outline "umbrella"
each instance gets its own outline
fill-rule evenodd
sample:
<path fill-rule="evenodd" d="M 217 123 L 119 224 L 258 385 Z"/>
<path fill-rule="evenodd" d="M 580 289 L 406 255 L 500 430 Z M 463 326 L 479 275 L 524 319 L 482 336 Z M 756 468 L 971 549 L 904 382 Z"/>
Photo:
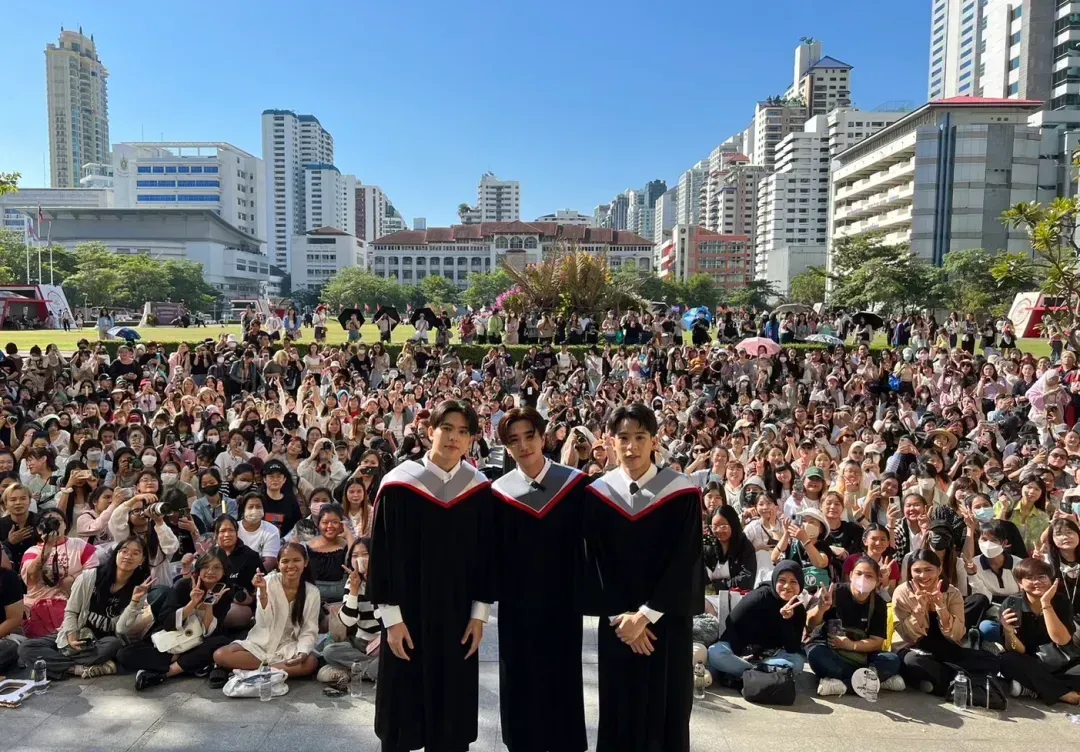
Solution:
<path fill-rule="evenodd" d="M 808 305 L 796 303 L 789 303 L 778 306 L 773 313 L 780 314 L 793 313 L 795 314 L 812 312 L 813 309 Z"/>
<path fill-rule="evenodd" d="M 134 329 L 127 327 L 114 327 L 108 330 L 109 335 L 116 338 L 127 340 L 134 340 L 141 339 L 141 335 Z"/>
<path fill-rule="evenodd" d="M 814 334 L 806 337 L 805 341 L 823 344 L 830 346 L 839 346 L 845 344 L 843 340 L 832 335 L 824 334 Z"/>
<path fill-rule="evenodd" d="M 778 353 L 782 350 L 779 344 L 770 339 L 761 337 L 752 337 L 743 340 L 735 346 L 737 350 L 741 350 L 752 356 L 758 356 L 760 348 L 765 348 L 766 354 L 770 356 Z"/>
<path fill-rule="evenodd" d="M 356 308 L 348 308 L 342 310 L 337 318 L 343 329 L 346 329 L 349 322 L 354 315 L 356 316 L 361 326 L 365 323 L 365 319 L 361 311 Z"/>
<path fill-rule="evenodd" d="M 423 307 L 413 312 L 409 322 L 415 326 L 416 322 L 422 317 L 427 320 L 431 328 L 435 328 L 440 323 L 438 317 L 430 307 Z"/>
<path fill-rule="evenodd" d="M 384 316 L 390 319 L 392 329 L 401 323 L 401 316 L 394 306 L 379 306 L 376 312 L 373 320 L 377 321 Z"/>
<path fill-rule="evenodd" d="M 712 315 L 710 310 L 706 307 L 699 307 L 697 308 L 689 308 L 682 318 L 685 328 L 688 330 L 692 329 L 695 320 L 701 315 L 712 325 Z"/>
<path fill-rule="evenodd" d="M 650 303 L 650 309 L 651 313 L 661 315 L 665 314 L 672 308 L 667 303 L 659 301 L 654 301 Z"/>
<path fill-rule="evenodd" d="M 867 324 L 876 329 L 884 327 L 884 319 L 879 315 L 875 313 L 867 311 L 856 313 L 853 318 L 854 324 L 859 325 Z"/>

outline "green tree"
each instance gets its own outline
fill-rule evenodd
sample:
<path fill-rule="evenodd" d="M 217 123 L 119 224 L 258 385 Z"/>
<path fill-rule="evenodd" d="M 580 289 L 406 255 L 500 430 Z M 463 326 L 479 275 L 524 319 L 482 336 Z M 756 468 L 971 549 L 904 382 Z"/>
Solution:
<path fill-rule="evenodd" d="M 18 191 L 17 185 L 18 181 L 21 177 L 20 173 L 16 172 L 10 173 L 6 173 L 0 172 L 0 197 Z"/>
<path fill-rule="evenodd" d="M 169 297 L 175 301 L 184 300 L 189 311 L 196 312 L 204 312 L 213 309 L 220 298 L 220 294 L 213 286 L 206 282 L 203 273 L 202 265 L 191 261 L 166 261 L 163 265 L 167 281 L 167 288 L 170 292 Z"/>
<path fill-rule="evenodd" d="M 939 301 L 937 295 L 942 272 L 909 252 L 907 244 L 884 244 L 880 233 L 838 240 L 834 247 L 832 268 L 829 276 L 833 284 L 830 299 L 834 305 L 862 308 L 880 306 L 890 311 L 924 307 L 935 307 Z"/>
<path fill-rule="evenodd" d="M 439 308 L 457 306 L 461 300 L 461 292 L 451 280 L 441 275 L 428 275 L 423 278 L 417 286 L 425 304 L 433 308 Z"/>
<path fill-rule="evenodd" d="M 647 300 L 652 301 L 666 302 L 673 305 L 681 303 L 685 290 L 677 283 L 667 283 L 651 272 L 636 266 L 623 266 L 612 273 L 613 284 L 624 289 L 629 290 Z"/>
<path fill-rule="evenodd" d="M 938 289 L 940 299 L 944 305 L 952 310 L 968 313 L 1004 315 L 1017 292 L 1031 289 L 1026 281 L 1007 275 L 998 280 L 992 271 L 1009 255 L 1003 252 L 990 252 L 977 248 L 949 252 L 945 257 Z"/>
<path fill-rule="evenodd" d="M 789 298 L 793 302 L 811 305 L 825 301 L 826 285 L 826 276 L 823 270 L 814 266 L 792 278 L 790 284 Z"/>
<path fill-rule="evenodd" d="M 771 304 L 771 300 L 778 296 L 778 292 L 773 284 L 767 280 L 756 279 L 750 282 L 745 286 L 732 292 L 729 297 L 729 304 L 734 307 L 746 309 L 755 308 L 759 310 L 768 308 Z"/>
<path fill-rule="evenodd" d="M 361 308 L 367 303 L 374 311 L 378 305 L 403 306 L 406 300 L 406 292 L 396 281 L 379 277 L 359 267 L 350 267 L 342 270 L 327 282 L 322 291 L 321 300 L 336 309 L 340 306 L 350 307 L 357 306 Z"/>
<path fill-rule="evenodd" d="M 513 282 L 504 270 L 499 269 L 490 273 L 473 273 L 469 275 L 468 280 L 469 285 L 461 297 L 462 302 L 475 310 L 482 308 L 485 304 L 492 305 L 499 295 L 512 287 Z"/>
<path fill-rule="evenodd" d="M 713 311 L 719 305 L 725 302 L 725 290 L 717 285 L 710 275 L 702 273 L 690 277 L 682 286 L 681 292 L 682 296 L 681 304 L 685 307 L 695 307 L 704 306 Z M 772 292 L 768 294 L 776 294 Z"/>

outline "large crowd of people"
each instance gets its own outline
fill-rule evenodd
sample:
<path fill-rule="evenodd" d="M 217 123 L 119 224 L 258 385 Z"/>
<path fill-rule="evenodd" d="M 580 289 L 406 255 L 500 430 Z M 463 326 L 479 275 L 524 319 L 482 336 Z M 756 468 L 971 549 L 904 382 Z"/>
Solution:
<path fill-rule="evenodd" d="M 718 312 L 686 322 L 676 314 L 509 317 L 487 309 L 459 320 L 461 340 L 489 344 L 483 359 L 462 358 L 446 337 L 415 337 L 392 359 L 385 338 L 331 346 L 290 315 L 269 333 L 258 315 L 245 316 L 244 333 L 176 346 L 121 344 L 113 358 L 102 344 L 84 339 L 73 354 L 9 345 L 0 364 L 0 671 L 44 665 L 50 680 L 128 672 L 140 692 L 181 675 L 207 676 L 215 687 L 268 668 L 287 681 L 311 676 L 339 695 L 355 677 L 378 682 L 376 730 L 387 749 L 466 749 L 476 734 L 476 655 L 492 603 L 499 602 L 504 738 L 511 750 L 532 749 L 527 740 L 548 733 L 550 749 L 585 749 L 580 676 L 581 615 L 599 616 L 601 750 L 687 749 L 695 641 L 715 691 L 743 690 L 748 671 L 813 671 L 819 695 L 876 698 L 881 689 L 951 696 L 958 673 L 1014 696 L 1080 706 L 1080 367 L 1059 336 L 1051 359 L 1022 353 L 1008 321 L 978 327 L 972 317 L 897 316 L 876 326 L 849 314 Z M 817 333 L 850 343 L 814 349 L 788 346 Z M 561 726 L 524 709 L 533 705 L 569 720 Z M 741 347 L 743 336 L 761 337 L 773 346 Z M 532 344 L 518 361 L 505 346 Z M 888 346 L 870 347 L 883 330 Z"/>

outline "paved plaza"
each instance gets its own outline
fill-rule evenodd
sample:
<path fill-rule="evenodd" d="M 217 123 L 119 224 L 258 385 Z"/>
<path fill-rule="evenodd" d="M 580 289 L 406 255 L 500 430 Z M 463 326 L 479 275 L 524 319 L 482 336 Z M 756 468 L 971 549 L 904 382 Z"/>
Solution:
<path fill-rule="evenodd" d="M 374 706 L 372 693 L 362 700 L 325 698 L 315 681 L 294 681 L 288 696 L 265 703 L 254 700 L 230 700 L 198 679 L 179 679 L 135 695 L 132 676 L 113 676 L 89 680 L 73 679 L 54 685 L 47 695 L 30 698 L 21 709 L 0 710 L 0 752 L 45 752 L 107 750 L 201 750 L 205 752 L 275 752 L 310 751 L 374 752 L 379 746 L 373 731 Z M 837 752 L 873 750 L 955 751 L 1017 748 L 1080 749 L 1080 727 L 1071 723 L 1065 710 L 1049 710 L 1034 701 L 1012 701 L 1006 717 L 954 712 L 942 702 L 915 692 L 884 693 L 874 706 L 852 696 L 822 700 L 813 695 L 815 680 L 809 672 L 800 677 L 800 697 L 792 709 L 752 706 L 727 689 L 711 692 L 695 706 L 691 723 L 692 749 L 696 752 L 730 752 L 790 748 L 794 739 L 800 752 Z M 481 651 L 480 735 L 472 750 L 503 751 L 499 729 L 497 644 L 494 615 Z M 595 745 L 597 716 L 595 621 L 587 625 L 584 648 L 587 717 L 590 747 Z"/>

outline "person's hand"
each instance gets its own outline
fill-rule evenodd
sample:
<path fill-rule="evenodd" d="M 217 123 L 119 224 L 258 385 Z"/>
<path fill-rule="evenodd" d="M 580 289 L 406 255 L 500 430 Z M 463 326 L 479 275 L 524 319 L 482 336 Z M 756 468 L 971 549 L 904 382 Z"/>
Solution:
<path fill-rule="evenodd" d="M 796 608 L 798 607 L 800 598 L 799 595 L 795 595 L 785 605 L 781 607 L 780 612 L 781 615 L 785 620 L 790 619 L 794 616 Z"/>
<path fill-rule="evenodd" d="M 1040 601 L 1044 611 L 1048 609 L 1052 608 L 1052 603 L 1055 596 L 1058 591 L 1060 580 L 1055 579 L 1051 585 L 1044 592 L 1040 598 Z"/>
<path fill-rule="evenodd" d="M 466 661 L 472 657 L 479 649 L 483 636 L 484 623 L 481 619 L 470 619 L 464 634 L 460 642 L 463 646 L 468 644 L 469 648 L 465 656 Z"/>
<path fill-rule="evenodd" d="M 807 542 L 808 538 L 806 531 L 800 526 L 790 521 L 785 528 L 789 538 L 795 539 L 804 544 Z"/>
<path fill-rule="evenodd" d="M 835 586 L 835 582 L 827 588 L 819 592 L 819 603 L 818 612 L 823 614 L 831 608 L 834 602 Z"/>
<path fill-rule="evenodd" d="M 642 632 L 638 639 L 628 645 L 634 653 L 643 656 L 650 656 L 655 650 L 654 644 L 656 640 L 655 635 L 647 626 Z"/>
<path fill-rule="evenodd" d="M 21 543 L 30 537 L 34 530 L 28 524 L 22 527 L 13 527 L 11 528 L 7 537 L 7 542 L 13 545 Z"/>
<path fill-rule="evenodd" d="M 183 516 L 178 519 L 177 527 L 194 535 L 198 534 L 198 529 L 191 516 Z"/>
<path fill-rule="evenodd" d="M 342 567 L 344 571 L 348 573 L 348 586 L 350 593 L 354 596 L 358 596 L 361 583 L 361 578 L 360 574 L 357 570 L 351 569 L 347 566 L 343 565 Z"/>
<path fill-rule="evenodd" d="M 932 610 L 931 605 L 932 594 L 926 591 L 920 591 L 915 592 L 915 599 L 912 610 L 914 614 L 923 614 L 928 613 Z"/>
<path fill-rule="evenodd" d="M 926 533 L 930 527 L 930 523 L 929 514 L 923 513 L 917 517 L 917 521 L 919 525 L 921 533 Z"/>
<path fill-rule="evenodd" d="M 853 641 L 842 635 L 830 635 L 826 640 L 830 648 L 844 650 L 851 650 L 855 647 Z"/>
<path fill-rule="evenodd" d="M 197 575 L 192 578 L 192 587 L 189 599 L 189 605 L 196 608 L 203 603 L 206 593 L 205 589 L 202 588 L 199 576 Z"/>
<path fill-rule="evenodd" d="M 837 557 L 838 560 L 843 561 L 847 559 L 849 555 L 848 551 L 842 547 L 836 546 L 830 546 L 830 549 L 835 557 Z"/>
<path fill-rule="evenodd" d="M 957 510 L 959 514 L 964 521 L 966 526 L 972 531 L 977 531 L 979 527 L 979 524 L 972 512 L 965 504 L 959 504 Z"/>
<path fill-rule="evenodd" d="M 155 584 L 156 580 L 152 575 L 135 587 L 132 593 L 132 602 L 139 602 L 145 599 L 150 588 Z"/>
<path fill-rule="evenodd" d="M 641 634 L 646 628 L 649 622 L 646 616 L 639 612 L 621 614 L 615 617 L 614 625 L 616 628 L 617 637 L 628 646 L 638 640 Z"/>
<path fill-rule="evenodd" d="M 1021 619 L 1020 615 L 1016 610 L 1010 609 L 1006 609 L 1001 613 L 1000 622 L 1004 632 L 1009 636 L 1014 636 L 1021 623 Z"/>
<path fill-rule="evenodd" d="M 285 661 L 285 665 L 289 666 L 293 666 L 298 665 L 304 662 L 308 656 L 308 653 L 304 652 L 298 652 L 291 657 Z"/>
<path fill-rule="evenodd" d="M 404 661 L 412 661 L 406 650 L 406 645 L 410 651 L 414 649 L 413 642 L 409 631 L 404 622 L 402 622 L 386 629 L 387 641 L 392 652 L 396 657 Z"/>
<path fill-rule="evenodd" d="M 252 579 L 252 584 L 256 589 L 260 595 L 260 596 L 265 597 L 267 593 L 267 584 L 261 568 L 256 570 L 256 572 Z"/>
<path fill-rule="evenodd" d="M 68 633 L 67 640 L 69 647 L 76 651 L 82 651 L 84 644 L 84 642 L 78 639 L 78 631 L 73 631 Z"/>
<path fill-rule="evenodd" d="M 882 559 L 881 563 L 879 565 L 879 579 L 881 583 L 888 583 L 892 577 L 892 568 L 894 563 L 894 559 L 890 557 L 887 557 Z"/>

